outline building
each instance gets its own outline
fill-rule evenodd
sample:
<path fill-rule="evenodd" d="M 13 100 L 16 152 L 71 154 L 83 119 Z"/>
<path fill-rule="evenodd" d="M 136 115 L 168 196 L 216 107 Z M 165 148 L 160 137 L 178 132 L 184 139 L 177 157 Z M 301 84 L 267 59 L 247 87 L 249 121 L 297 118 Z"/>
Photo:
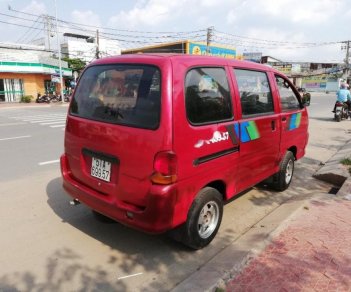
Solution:
<path fill-rule="evenodd" d="M 59 79 L 60 72 L 59 67 L 59 60 L 52 57 L 52 53 L 44 50 L 44 48 L 39 46 L 0 44 L 0 102 L 19 102 L 21 98 L 26 95 L 31 95 L 34 99 L 38 93 L 44 94 L 45 92 L 50 90 L 60 92 Z M 64 80 L 72 77 L 72 71 L 68 68 L 68 64 L 62 61 L 61 66 Z"/>
<path fill-rule="evenodd" d="M 310 91 L 321 91 L 319 92 L 336 91 L 339 86 L 339 80 L 342 75 L 345 68 L 344 64 L 336 63 L 324 63 L 302 62 L 284 62 L 269 56 L 263 56 L 261 59 L 261 63 L 269 65 L 288 76 L 297 87 L 303 87 Z"/>
<path fill-rule="evenodd" d="M 236 49 L 231 47 L 222 46 L 214 44 L 208 46 L 204 43 L 189 41 L 191 40 L 185 40 L 187 41 L 182 41 L 162 44 L 158 45 L 149 46 L 124 50 L 123 49 L 122 54 L 145 53 L 178 53 L 182 54 L 205 55 L 209 55 L 222 57 L 226 58 L 235 59 L 236 57 Z"/>
<path fill-rule="evenodd" d="M 118 41 L 112 40 L 108 40 L 103 38 L 99 38 L 98 45 L 95 37 L 70 33 L 64 33 L 65 41 L 61 45 L 61 52 L 62 56 L 74 59 L 77 58 L 87 63 L 89 63 L 98 57 L 103 57 L 117 55 L 121 55 L 121 49 Z"/>

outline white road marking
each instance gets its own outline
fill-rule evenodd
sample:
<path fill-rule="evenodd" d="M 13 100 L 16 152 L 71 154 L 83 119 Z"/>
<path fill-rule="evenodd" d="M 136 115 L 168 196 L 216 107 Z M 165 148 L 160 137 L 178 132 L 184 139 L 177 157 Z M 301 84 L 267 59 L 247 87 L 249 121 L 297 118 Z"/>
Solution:
<path fill-rule="evenodd" d="M 30 123 L 38 123 L 49 122 L 60 121 L 62 122 L 66 120 L 65 118 L 60 118 L 62 119 L 50 119 L 42 120 L 44 119 L 35 121 L 30 121 Z"/>
<path fill-rule="evenodd" d="M 8 126 L 19 125 L 23 125 L 27 123 L 18 122 L 20 123 L 10 123 L 0 124 L 0 128 L 2 126 Z"/>
<path fill-rule="evenodd" d="M 43 162 L 38 163 L 39 166 L 47 165 L 50 164 L 59 163 L 60 160 L 58 159 L 56 160 L 54 160 Z"/>
<path fill-rule="evenodd" d="M 9 118 L 16 119 L 25 119 L 27 120 L 44 118 L 57 117 L 63 117 L 67 115 L 63 114 L 53 114 L 37 115 L 23 115 L 24 113 L 21 114 L 21 115 L 13 116 Z"/>
<path fill-rule="evenodd" d="M 48 122 L 40 123 L 40 125 L 50 125 L 57 124 L 62 123 L 60 124 L 65 123 L 65 120 L 57 120 L 59 121 Z"/>
<path fill-rule="evenodd" d="M 15 109 L 19 109 L 19 106 L 9 106 L 7 107 L 3 107 L 2 110 L 8 110 Z M 28 106 L 28 108 L 37 108 L 50 107 L 50 105 L 44 105 L 40 106 Z"/>
<path fill-rule="evenodd" d="M 55 125 L 49 126 L 52 128 L 65 127 L 66 124 L 64 123 L 65 124 Z"/>
<path fill-rule="evenodd" d="M 0 138 L 0 141 L 10 140 L 19 139 L 25 138 L 29 138 L 32 136 L 28 135 L 26 136 L 20 136 L 14 137 L 4 138 Z"/>
<path fill-rule="evenodd" d="M 130 275 L 129 275 L 121 277 L 120 277 L 116 280 L 119 280 L 132 277 L 144 274 L 142 273 L 138 273 Z"/>

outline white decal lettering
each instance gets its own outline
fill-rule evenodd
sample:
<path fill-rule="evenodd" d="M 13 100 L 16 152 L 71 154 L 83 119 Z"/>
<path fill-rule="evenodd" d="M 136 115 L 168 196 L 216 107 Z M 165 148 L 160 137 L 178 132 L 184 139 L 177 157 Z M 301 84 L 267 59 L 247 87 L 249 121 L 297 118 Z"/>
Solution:
<path fill-rule="evenodd" d="M 200 140 L 193 146 L 196 148 L 200 148 L 206 144 L 210 144 L 217 143 L 223 141 L 225 141 L 229 139 L 229 133 L 227 132 L 223 132 L 215 131 L 212 138 L 208 140 Z"/>

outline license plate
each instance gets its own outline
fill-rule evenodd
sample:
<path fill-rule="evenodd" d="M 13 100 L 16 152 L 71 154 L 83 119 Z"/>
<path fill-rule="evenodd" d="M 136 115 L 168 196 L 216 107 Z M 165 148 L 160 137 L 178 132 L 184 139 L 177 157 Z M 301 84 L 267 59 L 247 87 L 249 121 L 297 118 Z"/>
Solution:
<path fill-rule="evenodd" d="M 105 181 L 110 182 L 111 168 L 111 163 L 103 160 L 92 157 L 91 176 L 98 178 Z"/>

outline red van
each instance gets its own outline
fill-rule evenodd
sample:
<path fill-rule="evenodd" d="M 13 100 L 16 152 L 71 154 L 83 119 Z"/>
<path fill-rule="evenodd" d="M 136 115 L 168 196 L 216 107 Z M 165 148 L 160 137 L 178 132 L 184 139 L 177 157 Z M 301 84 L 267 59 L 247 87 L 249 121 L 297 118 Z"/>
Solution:
<path fill-rule="evenodd" d="M 268 178 L 272 178 L 272 186 L 279 191 L 285 190 L 291 182 L 294 169 L 294 161 L 304 156 L 308 138 L 308 113 L 294 85 L 281 73 L 267 66 L 253 63 L 214 57 L 168 54 L 138 54 L 119 56 L 97 60 L 85 69 L 77 85 L 69 108 L 65 136 L 65 146 L 61 161 L 64 188 L 75 202 L 82 202 L 101 215 L 146 232 L 159 233 L 169 231 L 172 236 L 191 248 L 198 249 L 210 243 L 217 233 L 222 219 L 223 203 L 244 190 Z"/>

